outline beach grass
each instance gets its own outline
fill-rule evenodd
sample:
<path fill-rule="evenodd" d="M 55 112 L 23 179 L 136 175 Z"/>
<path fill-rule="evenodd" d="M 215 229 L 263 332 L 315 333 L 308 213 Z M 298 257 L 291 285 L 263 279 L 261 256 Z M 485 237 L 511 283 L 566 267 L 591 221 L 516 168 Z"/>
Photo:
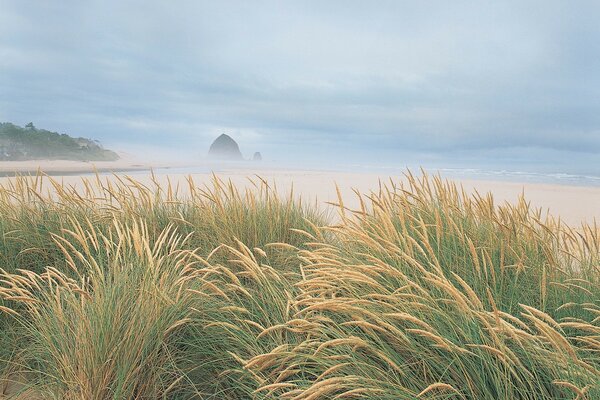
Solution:
<path fill-rule="evenodd" d="M 244 190 L 216 177 L 203 187 L 192 181 L 162 184 L 153 176 L 150 186 L 125 176 L 83 178 L 79 187 L 67 187 L 45 176 L 18 177 L 0 189 L 0 397 L 54 399 L 418 399 L 600 399 L 600 228 L 595 225 L 572 227 L 531 207 L 523 197 L 513 204 L 495 204 L 492 195 L 464 193 L 456 184 L 435 177 L 407 173 L 403 180 L 381 183 L 378 192 L 359 194 L 359 210 L 348 210 L 341 195 L 332 216 L 317 205 L 303 203 L 293 192 L 282 195 L 270 183 L 255 177 Z"/>

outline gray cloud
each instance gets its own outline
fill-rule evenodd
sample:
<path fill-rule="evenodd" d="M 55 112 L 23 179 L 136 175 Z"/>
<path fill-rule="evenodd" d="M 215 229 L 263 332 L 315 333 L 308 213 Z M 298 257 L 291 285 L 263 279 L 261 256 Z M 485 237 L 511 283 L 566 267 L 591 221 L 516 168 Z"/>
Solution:
<path fill-rule="evenodd" d="M 238 137 L 243 148 L 320 155 L 341 147 L 354 157 L 414 153 L 439 157 L 474 150 L 499 157 L 514 150 L 535 162 L 559 161 L 561 151 L 598 155 L 600 146 L 600 29 L 596 20 L 600 7 L 593 1 L 570 4 L 550 1 L 506 2 L 374 2 L 231 2 L 87 1 L 41 2 L 0 0 L 0 119 L 23 124 L 32 120 L 38 125 L 78 135 L 92 136 L 112 145 L 156 144 L 189 152 L 190 147 L 198 148 L 199 155 L 218 132 L 227 131 Z"/>

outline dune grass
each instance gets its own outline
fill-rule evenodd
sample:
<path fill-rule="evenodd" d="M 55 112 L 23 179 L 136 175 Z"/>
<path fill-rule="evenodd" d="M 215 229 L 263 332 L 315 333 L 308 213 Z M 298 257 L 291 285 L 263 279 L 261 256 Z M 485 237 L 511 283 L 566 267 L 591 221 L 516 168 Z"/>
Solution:
<path fill-rule="evenodd" d="M 380 191 L 360 197 L 360 210 L 348 210 L 340 197 L 337 218 L 329 218 L 315 206 L 303 204 L 291 194 L 282 197 L 266 182 L 257 178 L 246 191 L 215 178 L 209 186 L 199 187 L 190 179 L 185 187 L 153 181 L 148 187 L 128 177 L 86 180 L 76 189 L 39 177 L 20 178 L 0 190 L 0 330 L 0 392 L 8 385 L 13 395 L 53 399 L 259 399 L 263 398 L 302 399 L 600 399 L 600 229 L 596 226 L 570 227 L 529 207 L 525 200 L 498 206 L 490 195 L 465 194 L 454 183 L 408 173 L 403 181 L 381 185 Z"/>

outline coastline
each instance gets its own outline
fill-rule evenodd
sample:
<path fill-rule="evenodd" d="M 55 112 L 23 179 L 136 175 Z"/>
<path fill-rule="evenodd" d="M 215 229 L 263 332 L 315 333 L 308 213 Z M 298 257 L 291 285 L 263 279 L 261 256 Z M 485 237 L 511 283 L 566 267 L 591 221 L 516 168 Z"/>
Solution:
<path fill-rule="evenodd" d="M 600 186 L 582 186 L 497 180 L 459 179 L 447 179 L 455 183 L 470 195 L 492 193 L 496 205 L 515 204 L 522 194 L 532 207 L 542 209 L 542 215 L 548 213 L 560 219 L 573 227 L 577 227 L 583 223 L 592 224 L 596 221 L 600 221 Z M 283 194 L 293 188 L 295 193 L 301 194 L 303 199 L 310 201 L 317 200 L 320 204 L 337 201 L 336 184 L 347 208 L 357 209 L 361 206 L 354 190 L 366 195 L 372 191 L 377 191 L 380 183 L 389 185 L 390 179 L 395 183 L 406 181 L 404 175 L 390 175 L 368 172 L 344 172 L 287 170 L 264 170 L 255 172 L 261 177 L 275 183 Z M 224 179 L 231 179 L 235 184 L 244 185 L 249 173 L 243 170 L 224 170 L 217 175 Z"/>
<path fill-rule="evenodd" d="M 0 177 L 8 177 L 18 175 L 33 175 L 40 171 L 52 176 L 87 174 L 97 172 L 120 172 L 146 170 L 163 164 L 155 164 L 142 162 L 129 158 L 124 158 L 114 161 L 84 161 L 62 160 L 36 160 L 14 161 L 0 161 Z"/>
<path fill-rule="evenodd" d="M 331 208 L 328 203 L 337 203 L 337 186 L 343 198 L 345 206 L 351 209 L 359 209 L 360 203 L 354 190 L 366 195 L 372 191 L 377 191 L 380 184 L 405 181 L 405 176 L 397 174 L 386 174 L 378 172 L 345 172 L 321 170 L 276 168 L 257 165 L 200 164 L 193 166 L 183 164 L 142 162 L 130 159 L 123 159 L 113 162 L 87 162 L 44 160 L 36 161 L 0 162 L 0 185 L 16 175 L 34 175 L 41 171 L 56 180 L 77 187 L 82 178 L 97 172 L 101 174 L 103 179 L 114 180 L 113 174 L 133 175 L 143 183 L 150 183 L 150 171 L 153 170 L 157 181 L 165 184 L 169 181 L 173 184 L 179 184 L 180 193 L 184 194 L 187 186 L 186 177 L 191 176 L 198 187 L 208 184 L 212 178 L 212 170 L 222 180 L 230 180 L 238 187 L 251 187 L 250 179 L 259 177 L 276 186 L 281 195 L 286 195 L 292 190 L 306 202 L 315 202 L 325 208 Z M 547 212 L 574 227 L 578 226 L 583 222 L 590 224 L 600 220 L 600 186 L 582 186 L 497 180 L 459 179 L 453 178 L 448 180 L 458 183 L 468 194 L 493 194 L 496 205 L 516 202 L 521 194 L 525 194 L 525 199 L 535 208 L 542 208 L 543 214 Z"/>

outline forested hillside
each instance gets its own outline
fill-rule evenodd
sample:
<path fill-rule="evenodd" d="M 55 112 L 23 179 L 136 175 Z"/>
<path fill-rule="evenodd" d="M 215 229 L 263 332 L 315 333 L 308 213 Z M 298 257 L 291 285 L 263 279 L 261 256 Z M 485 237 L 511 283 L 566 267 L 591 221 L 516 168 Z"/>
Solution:
<path fill-rule="evenodd" d="M 114 152 L 103 148 L 99 142 L 85 138 L 75 138 L 68 135 L 36 128 L 31 122 L 24 127 L 20 127 L 11 123 L 0 123 L 0 160 L 13 161 L 39 159 L 60 159 L 86 161 L 111 161 L 116 160 L 120 157 Z"/>

